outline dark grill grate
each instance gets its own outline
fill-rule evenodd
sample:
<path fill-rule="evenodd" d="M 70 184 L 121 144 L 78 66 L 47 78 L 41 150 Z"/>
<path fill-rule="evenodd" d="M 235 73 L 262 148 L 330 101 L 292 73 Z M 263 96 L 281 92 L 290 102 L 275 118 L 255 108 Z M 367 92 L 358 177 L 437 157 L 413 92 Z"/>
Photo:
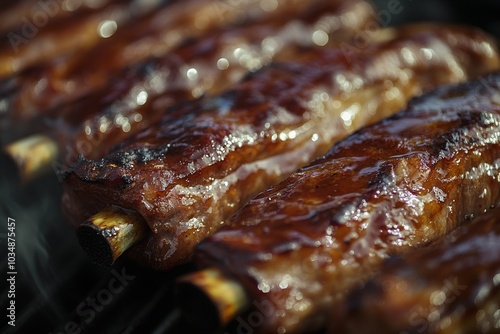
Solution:
<path fill-rule="evenodd" d="M 175 278 L 191 269 L 186 266 L 167 273 L 159 273 L 138 267 L 130 263 L 119 262 L 111 272 L 91 264 L 78 245 L 72 229 L 63 223 L 59 206 L 60 192 L 56 185 L 57 181 L 54 176 L 49 176 L 23 187 L 18 187 L 12 180 L 8 180 L 9 175 L 2 175 L 1 201 L 1 218 L 13 217 L 16 221 L 16 265 L 17 269 L 16 286 L 16 326 L 12 327 L 2 323 L 1 333 L 187 333 L 199 333 L 182 318 L 174 300 L 172 287 Z M 3 285 L 0 300 L 4 311 L 7 300 L 7 287 Z M 0 266 L 3 273 L 7 272 L 7 257 L 2 256 Z M 6 251 L 7 245 L 2 241 L 2 255 Z M 2 224 L 2 234 L 6 232 L 6 224 Z M 116 276 L 124 276 L 122 282 Z"/>

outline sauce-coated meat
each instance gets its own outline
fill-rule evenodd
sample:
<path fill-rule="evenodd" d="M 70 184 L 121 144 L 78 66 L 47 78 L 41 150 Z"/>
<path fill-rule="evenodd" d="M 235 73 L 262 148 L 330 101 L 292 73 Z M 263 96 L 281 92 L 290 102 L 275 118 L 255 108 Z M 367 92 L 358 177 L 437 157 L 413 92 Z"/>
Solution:
<path fill-rule="evenodd" d="M 345 3 L 345 0 L 319 1 L 294 0 L 234 1 L 230 3 L 218 0 L 177 0 L 137 20 L 133 23 L 119 30 L 111 37 L 102 41 L 90 50 L 73 54 L 67 58 L 52 60 L 43 65 L 3 83 L 4 87 L 15 86 L 6 97 L 3 103 L 7 106 L 5 112 L 15 119 L 29 120 L 41 112 L 54 108 L 66 102 L 71 102 L 94 91 L 104 89 L 114 79 L 114 75 L 122 69 L 142 62 L 151 57 L 164 57 L 172 50 L 193 38 L 202 37 L 214 30 L 246 22 L 257 22 L 287 19 L 317 6 L 326 8 Z M 54 38 L 72 41 L 77 38 L 68 31 L 69 37 L 63 36 L 66 30 L 58 31 Z M 19 62 L 22 53 L 14 59 Z"/>
<path fill-rule="evenodd" d="M 333 305 L 350 289 L 364 282 L 381 264 L 388 254 L 405 252 L 414 247 L 424 245 L 439 238 L 471 217 L 500 204 L 500 72 L 465 84 L 443 87 L 412 101 L 405 110 L 379 123 L 364 128 L 336 145 L 325 155 L 292 175 L 284 181 L 262 193 L 241 210 L 223 229 L 199 244 L 195 256 L 200 265 L 217 267 L 234 276 L 244 285 L 252 301 L 268 304 L 268 313 L 263 327 L 266 333 L 291 333 L 326 325 Z"/>
<path fill-rule="evenodd" d="M 162 57 L 154 58 L 121 72 L 106 89 L 94 93 L 78 101 L 69 103 L 44 113 L 42 117 L 36 118 L 37 123 L 43 126 L 48 133 L 56 138 L 61 147 L 62 163 L 73 164 L 79 155 L 92 159 L 101 157 L 108 153 L 109 149 L 134 133 L 149 126 L 162 117 L 166 108 L 176 103 L 194 99 L 204 94 L 216 94 L 239 80 L 249 72 L 255 72 L 275 58 L 284 58 L 293 59 L 296 48 L 314 45 L 313 36 L 319 25 L 332 42 L 350 39 L 354 31 L 359 31 L 372 18 L 373 10 L 364 0 L 356 1 L 343 1 L 330 1 L 322 5 L 313 3 L 301 13 L 284 13 L 278 18 L 270 17 L 216 31 L 179 47 Z M 347 20 L 342 18 L 356 15 L 356 20 Z"/>
<path fill-rule="evenodd" d="M 74 166 L 61 173 L 65 193 L 63 199 L 66 215 L 76 225 L 108 206 L 115 205 L 137 211 L 148 222 L 150 235 L 129 250 L 129 255 L 146 265 L 159 269 L 166 269 L 190 258 L 192 249 L 199 241 L 217 230 L 252 197 L 281 180 L 314 158 L 327 152 L 333 143 L 359 128 L 393 113 L 403 106 L 410 97 L 447 82 L 459 82 L 470 76 L 497 68 L 499 64 L 498 56 L 488 37 L 476 30 L 430 25 L 380 31 L 387 40 L 354 49 L 347 53 L 341 48 L 304 51 L 295 61 L 274 63 L 251 75 L 221 95 L 202 99 L 170 108 L 160 122 L 127 140 L 106 157 L 94 161 L 82 159 Z"/>
<path fill-rule="evenodd" d="M 391 258 L 381 267 L 380 272 L 361 289 L 351 292 L 344 303 L 336 304 L 331 321 L 331 333 L 441 333 L 496 333 L 500 330 L 500 210 L 499 208 L 488 213 L 480 215 L 472 222 L 468 223 L 430 246 L 411 252 L 404 256 Z"/>

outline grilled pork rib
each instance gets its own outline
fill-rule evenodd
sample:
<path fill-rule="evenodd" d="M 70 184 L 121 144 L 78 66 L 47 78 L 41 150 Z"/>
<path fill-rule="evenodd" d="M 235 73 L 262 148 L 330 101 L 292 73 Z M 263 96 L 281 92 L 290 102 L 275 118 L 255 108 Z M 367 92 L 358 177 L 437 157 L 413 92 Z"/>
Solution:
<path fill-rule="evenodd" d="M 347 53 L 340 49 L 316 50 L 305 52 L 293 62 L 275 63 L 248 77 L 221 95 L 202 99 L 170 109 L 161 121 L 128 140 L 106 157 L 95 161 L 83 160 L 61 173 L 64 191 L 63 202 L 66 215 L 73 224 L 78 224 L 106 207 L 113 205 L 136 211 L 148 222 L 150 235 L 129 250 L 129 254 L 143 264 L 163 270 L 190 258 L 193 247 L 202 239 L 216 231 L 253 196 L 281 180 L 314 158 L 325 153 L 334 142 L 366 124 L 381 119 L 402 107 L 410 97 L 443 83 L 460 81 L 469 76 L 499 67 L 498 56 L 488 38 L 476 30 L 432 25 L 408 27 L 394 32 L 397 36 Z M 378 32 L 387 37 L 388 31 Z"/>
<path fill-rule="evenodd" d="M 245 286 L 251 300 L 272 305 L 263 327 L 266 333 L 292 333 L 325 325 L 333 306 L 347 291 L 366 280 L 390 253 L 400 253 L 435 240 L 464 222 L 467 218 L 500 203 L 500 73 L 465 84 L 440 88 L 411 102 L 405 110 L 386 120 L 364 128 L 333 147 L 327 154 L 252 200 L 223 229 L 201 243 L 195 252 L 196 261 L 202 266 L 216 267 L 233 276 Z"/>
<path fill-rule="evenodd" d="M 347 40 L 354 32 L 362 29 L 372 16 L 372 8 L 363 0 L 359 1 L 330 1 L 322 5 L 313 6 L 299 14 L 286 13 L 278 18 L 263 19 L 257 22 L 235 26 L 210 34 L 178 48 L 161 58 L 154 58 L 124 71 L 119 75 L 115 76 L 114 81 L 107 89 L 96 92 L 82 99 L 48 111 L 36 119 L 60 144 L 64 163 L 73 164 L 79 155 L 92 159 L 104 156 L 110 148 L 141 129 L 145 129 L 164 115 L 162 111 L 175 103 L 192 99 L 206 93 L 215 94 L 237 81 L 250 71 L 255 71 L 275 58 L 292 58 L 294 47 L 314 45 L 312 37 L 320 25 L 331 41 Z M 356 20 L 340 20 L 347 16 L 357 16 Z"/>
<path fill-rule="evenodd" d="M 46 67 L 39 68 L 14 79 L 13 83 L 4 83 L 5 86 L 12 85 L 17 87 L 7 96 L 8 106 L 7 112 L 15 119 L 31 119 L 42 111 L 54 108 L 64 103 L 73 101 L 94 91 L 104 89 L 119 70 L 142 62 L 151 57 L 168 57 L 168 53 L 190 39 L 205 36 L 209 32 L 243 22 L 282 21 L 316 7 L 330 8 L 346 2 L 345 0 L 322 1 L 318 0 L 311 1 L 301 0 L 286 1 L 282 0 L 242 1 L 228 3 L 220 0 L 190 0 L 188 1 L 177 1 L 137 20 L 135 24 L 125 27 L 108 40 L 102 42 L 94 48 L 68 59 L 50 61 Z"/>
<path fill-rule="evenodd" d="M 430 246 L 409 253 L 401 257 L 392 258 L 381 267 L 380 272 L 361 289 L 350 293 L 345 303 L 339 303 L 335 308 L 332 319 L 332 333 L 492 333 L 500 331 L 500 324 L 498 316 L 498 302 L 500 298 L 499 274 L 500 262 L 500 210 L 498 208 L 484 215 L 479 215 L 476 219 Z"/>

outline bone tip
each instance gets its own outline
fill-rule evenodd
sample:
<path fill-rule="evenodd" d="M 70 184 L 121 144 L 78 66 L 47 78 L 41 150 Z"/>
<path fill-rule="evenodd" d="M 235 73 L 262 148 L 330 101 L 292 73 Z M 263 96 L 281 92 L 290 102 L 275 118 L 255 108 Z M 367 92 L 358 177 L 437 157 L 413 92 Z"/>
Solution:
<path fill-rule="evenodd" d="M 79 226 L 76 230 L 77 237 L 81 246 L 93 262 L 106 267 L 111 267 L 116 260 L 127 250 L 142 239 L 146 233 L 145 221 L 135 212 L 114 206 L 103 210 L 90 218 Z"/>
<path fill-rule="evenodd" d="M 14 142 L 4 147 L 2 154 L 10 160 L 15 167 L 18 180 L 23 183 L 28 182 L 50 171 L 52 163 L 56 161 L 59 154 L 59 149 L 56 142 L 50 138 L 42 135 L 34 135 Z"/>
<path fill-rule="evenodd" d="M 206 269 L 189 275 L 182 278 L 177 282 L 177 294 L 182 311 L 186 318 L 194 323 L 203 324 L 204 328 L 216 329 L 226 325 L 237 315 L 244 311 L 248 305 L 248 298 L 242 286 L 234 280 L 227 277 L 219 269 Z"/>
<path fill-rule="evenodd" d="M 113 251 L 108 239 L 103 235 L 100 229 L 89 222 L 85 222 L 77 228 L 76 233 L 80 245 L 92 262 L 97 264 L 106 268 L 111 268 L 116 259 Z"/>

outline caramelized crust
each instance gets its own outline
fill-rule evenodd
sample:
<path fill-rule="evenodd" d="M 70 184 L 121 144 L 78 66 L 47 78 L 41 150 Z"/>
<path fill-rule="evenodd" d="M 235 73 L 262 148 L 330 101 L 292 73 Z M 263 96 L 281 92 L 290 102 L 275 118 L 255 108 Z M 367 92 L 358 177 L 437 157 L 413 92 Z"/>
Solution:
<path fill-rule="evenodd" d="M 163 270 L 188 259 L 194 246 L 201 240 L 218 229 L 253 196 L 281 180 L 314 158 L 325 153 L 333 143 L 362 126 L 391 114 L 403 106 L 409 97 L 446 82 L 457 82 L 482 70 L 498 67 L 498 56 L 482 34 L 474 30 L 431 25 L 400 29 L 396 37 L 387 37 L 387 31 L 379 32 L 389 39 L 346 54 L 343 49 L 314 50 L 302 53 L 294 62 L 275 63 L 250 76 L 220 96 L 201 99 L 171 108 L 160 122 L 129 139 L 104 158 L 96 161 L 82 160 L 61 174 L 65 193 L 63 201 L 67 217 L 76 225 L 108 206 L 115 205 L 134 210 L 143 216 L 150 229 L 150 234 L 143 242 L 130 249 L 129 254 L 144 265 Z"/>
<path fill-rule="evenodd" d="M 334 146 L 327 154 L 256 197 L 234 217 L 225 228 L 200 244 L 195 253 L 199 265 L 220 267 L 244 284 L 251 299 L 272 304 L 273 313 L 267 318 L 265 332 L 291 333 L 324 325 L 334 303 L 350 289 L 363 282 L 390 253 L 400 253 L 437 239 L 472 216 L 500 204 L 500 73 L 465 84 L 441 88 L 412 101 L 405 110 L 377 124 L 366 127 Z"/>
<path fill-rule="evenodd" d="M 74 164 L 79 155 L 94 159 L 104 156 L 111 148 L 136 132 L 149 126 L 158 120 L 164 114 L 163 110 L 176 103 L 193 99 L 207 93 L 213 94 L 221 91 L 239 80 L 250 71 L 256 71 L 275 58 L 286 58 L 291 59 L 296 52 L 294 48 L 315 45 L 312 37 L 319 26 L 333 42 L 346 40 L 357 30 L 361 30 L 372 16 L 372 8 L 364 1 L 330 1 L 321 5 L 313 2 L 299 14 L 285 13 L 278 18 L 263 18 L 258 21 L 231 27 L 208 35 L 180 47 L 161 58 L 154 58 L 126 70 L 115 77 L 114 82 L 104 90 L 98 91 L 79 101 L 67 104 L 45 113 L 41 119 L 47 128 L 57 127 L 53 134 L 57 134 L 57 141 L 62 145 L 63 163 Z M 341 18 L 356 16 L 355 21 Z"/>
<path fill-rule="evenodd" d="M 64 103 L 73 101 L 94 91 L 103 89 L 121 69 L 140 63 L 151 57 L 162 57 L 177 47 L 193 38 L 204 36 L 209 32 L 243 22 L 281 21 L 316 7 L 327 8 L 345 5 L 346 0 L 320 1 L 293 0 L 236 1 L 230 2 L 218 0 L 175 1 L 144 17 L 116 32 L 111 38 L 104 40 L 91 50 L 48 62 L 45 66 L 39 67 L 15 79 L 17 88 L 8 98 L 9 108 L 8 112 L 16 119 L 31 119 L 42 111 L 54 108 Z M 362 14 L 361 21 L 367 19 Z M 64 42 L 70 38 L 65 39 L 58 35 Z M 68 36 L 74 36 L 69 31 Z"/>
<path fill-rule="evenodd" d="M 331 333 L 454 333 L 492 333 L 500 331 L 499 313 L 500 283 L 500 208 L 478 217 L 472 222 L 455 231 L 430 246 L 409 253 L 401 257 L 394 257 L 384 263 L 378 275 L 372 279 L 361 289 L 350 293 L 345 303 L 340 303 L 335 307 L 331 323 Z"/>

